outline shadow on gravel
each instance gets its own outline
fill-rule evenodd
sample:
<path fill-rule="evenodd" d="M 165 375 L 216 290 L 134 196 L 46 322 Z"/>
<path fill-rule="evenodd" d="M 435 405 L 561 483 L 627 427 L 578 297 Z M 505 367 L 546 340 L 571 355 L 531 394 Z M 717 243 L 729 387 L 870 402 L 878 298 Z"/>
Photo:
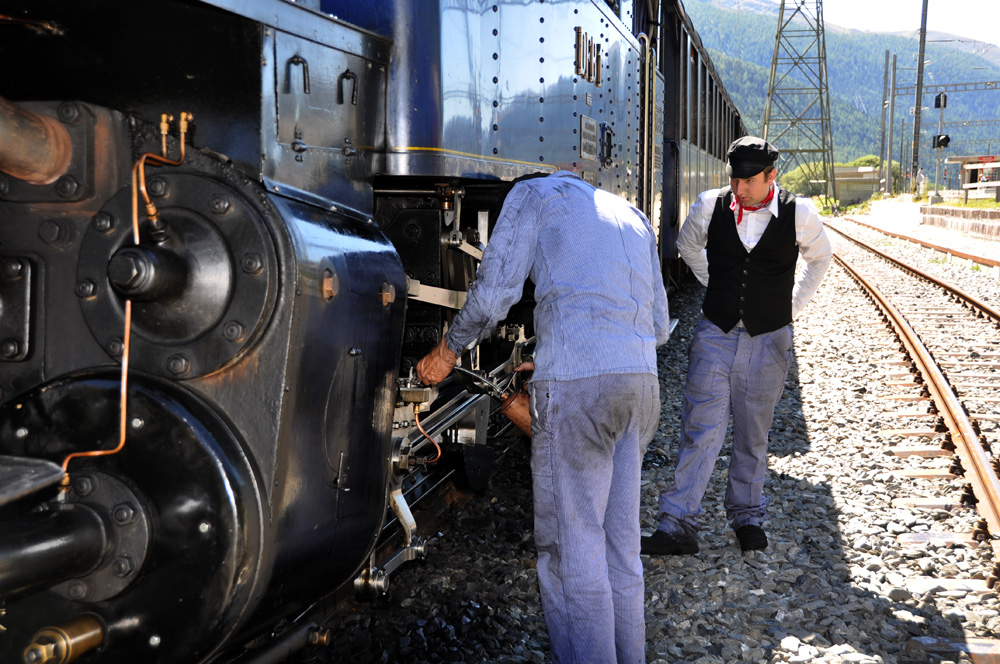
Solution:
<path fill-rule="evenodd" d="M 770 503 L 765 529 L 771 542 L 767 550 L 742 555 L 733 532 L 728 527 L 723 507 L 731 428 L 703 504 L 701 552 L 693 556 L 643 557 L 646 573 L 647 661 L 656 664 L 710 664 L 740 662 L 798 662 L 909 663 L 940 661 L 908 646 L 911 637 L 930 634 L 962 642 L 962 629 L 939 614 L 932 597 L 913 597 L 901 587 L 885 592 L 896 580 L 894 571 L 920 550 L 909 552 L 893 545 L 887 525 L 893 521 L 888 495 L 860 471 L 869 455 L 843 442 L 850 434 L 842 410 L 854 408 L 853 415 L 864 421 L 866 404 L 831 383 L 826 397 L 815 398 L 804 408 L 799 360 L 796 356 L 776 412 L 770 439 L 770 459 L 765 491 Z M 691 331 L 698 320 L 703 289 L 698 288 L 671 300 L 671 309 L 684 317 L 670 343 L 660 351 L 663 403 L 660 429 L 648 451 L 643 465 L 642 528 L 647 533 L 655 529 L 658 493 L 671 484 L 680 427 L 680 411 Z M 801 373 L 811 395 L 839 370 L 831 366 L 825 378 L 814 365 Z M 851 541 L 845 541 L 837 521 L 856 525 Z M 795 349 L 811 342 L 795 337 Z M 835 501 L 833 486 L 840 488 Z"/>

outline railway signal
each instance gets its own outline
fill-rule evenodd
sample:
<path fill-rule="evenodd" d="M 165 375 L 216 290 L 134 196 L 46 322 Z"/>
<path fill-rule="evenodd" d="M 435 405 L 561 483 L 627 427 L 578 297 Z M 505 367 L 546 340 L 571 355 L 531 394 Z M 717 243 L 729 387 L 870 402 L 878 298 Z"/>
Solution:
<path fill-rule="evenodd" d="M 934 149 L 943 148 L 947 148 L 951 138 L 947 135 L 934 135 L 932 141 L 932 146 Z"/>

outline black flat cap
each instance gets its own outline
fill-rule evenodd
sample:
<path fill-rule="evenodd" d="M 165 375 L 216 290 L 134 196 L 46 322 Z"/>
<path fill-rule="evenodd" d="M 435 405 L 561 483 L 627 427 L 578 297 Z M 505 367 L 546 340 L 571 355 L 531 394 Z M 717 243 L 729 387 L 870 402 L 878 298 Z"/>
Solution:
<path fill-rule="evenodd" d="M 750 178 L 761 172 L 767 167 L 774 164 L 779 154 L 778 150 L 766 141 L 760 138 L 752 136 L 745 136 L 733 142 L 728 149 L 726 172 L 730 178 Z"/>

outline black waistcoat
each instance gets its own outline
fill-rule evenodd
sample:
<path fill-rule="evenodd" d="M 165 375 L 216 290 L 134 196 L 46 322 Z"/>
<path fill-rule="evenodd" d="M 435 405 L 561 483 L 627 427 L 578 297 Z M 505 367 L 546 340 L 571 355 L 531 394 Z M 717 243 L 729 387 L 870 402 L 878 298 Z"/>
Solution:
<path fill-rule="evenodd" d="M 740 240 L 730 205 L 733 199 L 731 187 L 724 187 L 718 196 L 708 230 L 706 248 L 709 272 L 709 282 L 703 306 L 704 315 L 727 334 L 741 319 L 751 336 L 773 331 L 790 323 L 792 319 L 792 294 L 798 250 L 796 243 L 794 194 L 779 190 L 779 215 L 771 219 L 756 246 L 748 252 Z"/>

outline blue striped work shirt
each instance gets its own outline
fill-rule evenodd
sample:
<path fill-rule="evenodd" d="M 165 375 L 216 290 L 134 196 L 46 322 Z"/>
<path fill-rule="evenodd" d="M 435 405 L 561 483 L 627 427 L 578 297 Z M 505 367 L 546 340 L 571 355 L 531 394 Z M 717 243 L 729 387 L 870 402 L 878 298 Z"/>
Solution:
<path fill-rule="evenodd" d="M 669 312 L 652 225 L 641 212 L 622 198 L 591 186 L 573 173 L 562 171 L 516 184 L 507 196 L 465 304 L 446 335 L 446 344 L 456 355 L 488 336 L 522 295 L 524 281 L 529 276 L 535 285 L 534 321 L 536 336 L 534 380 L 570 380 L 605 374 L 630 373 L 657 373 L 655 347 L 666 342 L 669 334 Z"/>

